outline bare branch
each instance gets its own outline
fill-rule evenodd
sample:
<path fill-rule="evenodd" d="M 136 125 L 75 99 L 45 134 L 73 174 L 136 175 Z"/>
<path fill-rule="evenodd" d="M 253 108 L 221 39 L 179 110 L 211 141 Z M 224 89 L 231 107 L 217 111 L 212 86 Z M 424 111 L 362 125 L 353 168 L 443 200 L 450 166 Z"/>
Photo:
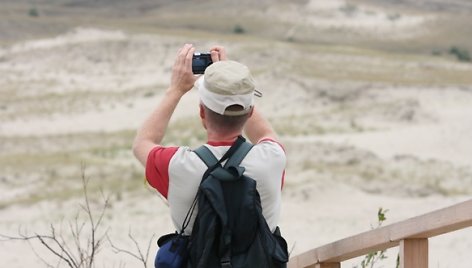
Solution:
<path fill-rule="evenodd" d="M 146 252 L 146 259 L 150 258 L 149 257 L 151 247 L 152 243 L 153 242 L 156 235 L 154 233 L 149 240 Z"/>
<path fill-rule="evenodd" d="M 33 252 L 38 258 L 42 262 L 48 267 L 46 268 L 54 268 L 54 266 L 49 263 L 43 258 L 39 255 L 31 243 L 31 240 L 26 240 Z"/>
<path fill-rule="evenodd" d="M 72 263 L 74 267 L 79 267 L 77 264 L 77 262 L 73 256 L 71 251 L 67 250 L 67 249 L 64 245 L 66 244 L 64 239 L 60 233 L 59 237 L 56 233 L 54 226 L 53 227 L 52 223 L 50 227 L 51 229 L 52 236 L 47 237 L 47 236 L 42 235 L 42 237 L 51 239 L 57 246 L 61 251 L 62 253 L 66 255 L 68 260 Z M 58 236 L 63 242 L 62 243 L 58 240 Z"/>
<path fill-rule="evenodd" d="M 107 237 L 108 241 L 112 248 L 115 253 L 124 253 L 133 257 L 141 261 L 140 256 L 139 256 L 132 252 L 128 250 L 120 248 L 114 245 L 108 235 Z"/>
<path fill-rule="evenodd" d="M 7 241 L 16 240 L 28 242 L 30 246 L 42 262 L 49 268 L 59 267 L 63 261 L 71 268 L 93 268 L 95 259 L 101 248 L 104 240 L 107 235 L 109 228 L 98 236 L 106 211 L 109 206 L 109 199 L 104 197 L 103 192 L 104 202 L 97 219 L 94 215 L 89 197 L 88 188 L 89 178 L 86 178 L 84 165 L 82 165 L 82 185 L 84 201 L 80 206 L 84 211 L 87 218 L 83 221 L 80 220 L 80 210 L 76 215 L 73 221 L 69 222 L 67 230 L 72 235 L 72 242 L 68 242 L 63 235 L 63 225 L 62 221 L 58 230 L 52 223 L 50 226 L 49 235 L 38 234 L 28 235 L 28 232 L 23 232 L 20 226 L 18 232 L 18 236 L 12 236 L 0 234 L 0 241 Z M 36 252 L 30 241 L 38 240 L 58 261 L 56 265 L 49 263 Z M 84 234 L 85 229 L 87 231 L 85 239 Z"/>
<path fill-rule="evenodd" d="M 138 252 L 136 253 L 126 249 L 120 248 L 113 244 L 108 235 L 107 237 L 108 241 L 115 253 L 123 253 L 131 256 L 136 259 L 142 263 L 144 268 L 147 268 L 147 260 L 149 256 L 151 245 L 155 237 L 155 234 L 153 234 L 149 241 L 148 245 L 146 249 L 146 254 L 143 254 L 143 252 L 140 247 L 139 244 L 135 238 L 132 234 L 130 229 L 128 236 L 133 243 L 134 243 L 135 249 Z"/>
<path fill-rule="evenodd" d="M 44 241 L 45 238 L 49 238 L 44 236 L 38 235 L 36 233 L 36 238 L 52 253 L 58 257 L 59 259 L 63 260 L 67 263 L 69 267 L 73 268 L 77 268 L 77 266 L 73 266 L 73 264 L 66 258 L 61 254 L 60 254 L 52 248 L 49 244 Z"/>

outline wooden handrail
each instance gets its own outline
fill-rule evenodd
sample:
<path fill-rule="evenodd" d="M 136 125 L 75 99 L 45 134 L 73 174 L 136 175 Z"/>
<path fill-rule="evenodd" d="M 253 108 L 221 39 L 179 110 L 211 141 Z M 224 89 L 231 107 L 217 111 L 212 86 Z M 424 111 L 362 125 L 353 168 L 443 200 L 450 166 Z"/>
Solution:
<path fill-rule="evenodd" d="M 400 249 L 401 266 L 405 268 L 412 267 L 427 267 L 427 239 L 442 234 L 472 226 L 472 199 L 467 201 L 442 209 L 369 231 L 346 238 L 337 241 L 305 252 L 291 258 L 288 267 L 291 268 L 314 267 L 318 268 L 329 267 L 340 267 L 340 262 L 376 251 L 382 250 L 400 245 Z M 418 257 L 422 259 L 419 265 L 416 261 Z"/>

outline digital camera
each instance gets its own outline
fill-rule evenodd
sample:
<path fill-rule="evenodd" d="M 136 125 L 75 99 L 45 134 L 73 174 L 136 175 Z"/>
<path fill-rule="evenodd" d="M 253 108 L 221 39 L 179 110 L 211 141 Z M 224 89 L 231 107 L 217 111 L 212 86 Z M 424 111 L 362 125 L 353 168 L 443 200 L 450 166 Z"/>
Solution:
<path fill-rule="evenodd" d="M 209 53 L 203 53 L 195 52 L 192 59 L 192 70 L 194 74 L 203 74 L 206 68 L 213 63 L 211 58 L 211 54 Z"/>

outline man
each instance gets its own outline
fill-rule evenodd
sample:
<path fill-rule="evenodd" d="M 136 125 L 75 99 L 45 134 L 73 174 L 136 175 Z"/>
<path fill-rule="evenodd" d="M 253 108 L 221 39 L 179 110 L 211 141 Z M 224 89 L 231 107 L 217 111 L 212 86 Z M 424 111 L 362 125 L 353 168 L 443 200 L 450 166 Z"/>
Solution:
<path fill-rule="evenodd" d="M 282 186 L 286 159 L 282 146 L 277 141 L 277 137 L 273 129 L 254 106 L 253 99 L 255 88 L 253 79 L 247 67 L 239 63 L 227 60 L 225 49 L 219 45 L 210 49 L 213 64 L 208 67 L 203 76 L 197 77 L 192 72 L 192 58 L 195 48 L 187 43 L 179 51 L 172 70 L 171 83 L 160 103 L 138 131 L 133 146 L 133 151 L 138 160 L 145 166 L 147 180 L 168 202 L 173 222 L 177 230 L 181 228 L 185 217 L 197 192 L 203 174 L 207 167 L 195 153 L 187 147 L 167 147 L 160 144 L 165 134 L 170 119 L 181 98 L 195 86 L 199 90 L 200 100 L 200 115 L 203 127 L 206 129 L 208 140 L 206 145 L 215 156 L 219 159 L 243 131 L 254 145 L 240 165 L 246 168 L 245 174 L 257 181 L 257 189 L 260 194 L 264 217 L 273 233 L 279 221 Z M 185 230 L 186 234 L 191 234 L 193 219 Z"/>

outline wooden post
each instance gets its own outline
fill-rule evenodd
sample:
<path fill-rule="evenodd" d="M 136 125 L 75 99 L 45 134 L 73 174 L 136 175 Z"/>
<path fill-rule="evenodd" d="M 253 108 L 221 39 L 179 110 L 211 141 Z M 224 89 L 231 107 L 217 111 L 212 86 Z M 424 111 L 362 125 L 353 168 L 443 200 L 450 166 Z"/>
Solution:
<path fill-rule="evenodd" d="M 400 268 L 428 268 L 428 239 L 424 238 L 419 239 L 405 239 L 400 241 Z"/>

